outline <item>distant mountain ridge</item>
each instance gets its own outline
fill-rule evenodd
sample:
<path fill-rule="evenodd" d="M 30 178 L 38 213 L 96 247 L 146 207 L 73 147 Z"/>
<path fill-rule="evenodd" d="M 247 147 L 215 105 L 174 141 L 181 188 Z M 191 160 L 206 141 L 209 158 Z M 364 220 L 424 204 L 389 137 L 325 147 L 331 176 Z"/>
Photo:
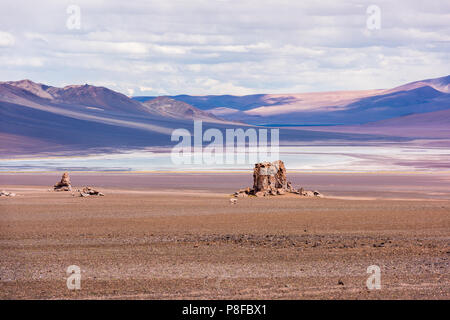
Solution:
<path fill-rule="evenodd" d="M 203 111 L 188 104 L 184 102 L 180 101 L 167 97 L 156 97 L 156 98 L 142 102 L 143 105 L 148 107 L 159 112 L 160 114 L 177 119 L 203 120 L 204 121 L 215 122 L 224 121 L 219 118 L 208 112 Z"/>
<path fill-rule="evenodd" d="M 413 82 L 403 85 L 394 88 L 386 91 L 385 93 L 395 92 L 400 91 L 407 91 L 422 87 L 426 87 L 427 86 L 432 88 L 438 91 L 446 93 L 450 93 L 450 75 L 444 77 L 422 80 Z"/>
<path fill-rule="evenodd" d="M 0 155 L 14 155 L 53 154 L 67 151 L 89 153 L 102 151 L 109 152 L 154 146 L 166 147 L 172 145 L 171 137 L 172 131 L 181 127 L 192 131 L 194 119 L 204 120 L 203 129 L 216 128 L 223 131 L 228 128 L 247 127 L 261 124 L 272 127 L 280 127 L 280 143 L 296 144 L 300 141 L 323 141 L 341 139 L 352 141 L 388 140 L 407 137 L 449 138 L 450 116 L 450 97 L 449 88 L 450 76 L 440 78 L 417 81 L 391 89 L 310 93 L 281 95 L 213 96 L 138 97 L 131 98 L 107 88 L 88 85 L 71 85 L 60 88 L 38 83 L 28 80 L 0 82 Z M 291 124 L 298 127 L 290 128 Z"/>
<path fill-rule="evenodd" d="M 418 139 L 426 139 L 430 138 L 437 139 L 442 144 L 447 142 L 450 137 L 450 109 L 444 109 L 446 110 L 435 111 L 417 114 L 412 114 L 369 123 L 361 125 L 341 126 L 337 126 L 310 128 L 310 130 L 318 130 L 322 132 L 350 133 L 367 134 L 380 134 L 401 137 L 410 137 Z"/>
<path fill-rule="evenodd" d="M 259 125 L 275 124 L 304 125 L 339 125 L 360 124 L 413 114 L 444 110 L 450 107 L 450 75 L 443 77 L 412 82 L 392 89 L 309 93 L 299 94 L 264 94 L 241 96 L 222 95 L 194 96 L 184 95 L 170 96 L 170 98 L 188 103 L 193 106 L 225 119 Z M 143 101 L 151 97 L 135 97 L 136 100 Z"/>
<path fill-rule="evenodd" d="M 62 88 L 53 87 L 33 82 L 29 80 L 24 80 L 13 82 L 0 82 L 0 154 L 24 154 L 73 150 L 83 151 L 88 150 L 127 148 L 151 146 L 166 146 L 171 143 L 170 136 L 174 129 L 181 128 L 190 128 L 197 112 L 196 108 L 188 106 L 194 115 L 174 117 L 173 113 L 169 115 L 170 107 L 164 111 L 150 105 L 145 105 L 122 94 L 106 88 L 87 85 L 75 85 Z M 222 126 L 231 123 L 214 117 L 210 119 L 203 118 L 206 127 L 208 121 L 214 122 L 214 126 Z"/>
<path fill-rule="evenodd" d="M 132 113 L 139 113 L 143 112 L 156 113 L 148 109 L 138 102 L 128 98 L 127 96 L 104 87 L 100 87 L 88 85 L 72 85 L 61 88 L 49 86 L 33 82 L 29 80 L 14 81 L 0 83 L 0 99 L 13 103 L 18 102 L 25 98 L 32 102 L 70 107 L 90 107 L 99 110 L 105 110 L 117 112 Z"/>

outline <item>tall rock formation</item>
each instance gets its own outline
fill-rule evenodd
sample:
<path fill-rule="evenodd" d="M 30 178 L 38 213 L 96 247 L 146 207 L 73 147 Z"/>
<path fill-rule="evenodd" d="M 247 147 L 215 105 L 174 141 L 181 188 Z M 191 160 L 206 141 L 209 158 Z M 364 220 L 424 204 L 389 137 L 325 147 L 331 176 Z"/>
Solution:
<path fill-rule="evenodd" d="M 287 180 L 285 164 L 280 160 L 272 162 L 263 162 L 255 164 L 253 175 L 253 188 L 241 189 L 233 195 L 236 197 L 240 197 L 255 196 L 259 197 L 273 195 L 282 195 L 288 193 L 293 193 L 305 196 L 312 196 L 323 197 L 318 191 L 305 191 L 302 187 L 298 190 L 292 187 L 292 183 Z"/>
<path fill-rule="evenodd" d="M 72 188 L 69 175 L 68 172 L 64 172 L 60 181 L 54 185 L 54 190 L 57 191 L 71 191 L 72 189 Z"/>
<path fill-rule="evenodd" d="M 286 169 L 282 160 L 278 160 L 273 162 L 264 162 L 255 164 L 253 176 L 254 183 L 253 184 L 253 189 L 255 192 L 271 192 L 275 191 L 275 192 L 279 189 L 287 190 L 288 184 L 286 173 Z"/>

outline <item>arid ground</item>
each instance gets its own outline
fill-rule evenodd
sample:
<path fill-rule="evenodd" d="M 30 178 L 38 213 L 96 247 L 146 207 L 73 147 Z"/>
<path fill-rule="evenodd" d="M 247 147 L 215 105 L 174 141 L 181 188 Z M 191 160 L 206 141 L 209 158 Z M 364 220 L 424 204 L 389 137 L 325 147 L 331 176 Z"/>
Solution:
<path fill-rule="evenodd" d="M 70 173 L 75 188 L 87 185 L 98 187 L 106 196 L 82 198 L 67 192 L 48 191 L 60 177 L 60 173 L 32 174 L 0 174 L 0 189 L 17 193 L 16 197 L 0 197 L 0 299 L 9 299 L 230 299 L 450 299 L 450 174 L 304 174 L 287 172 L 294 185 L 321 191 L 326 198 L 304 198 L 297 195 L 289 195 L 265 198 L 242 198 L 235 206 L 229 203 L 230 193 L 252 184 L 251 173 L 151 173 L 145 174 L 91 173 Z M 381 267 L 381 290 L 367 290 L 367 268 L 370 264 Z M 66 270 L 71 264 L 81 267 L 81 290 L 68 290 Z"/>

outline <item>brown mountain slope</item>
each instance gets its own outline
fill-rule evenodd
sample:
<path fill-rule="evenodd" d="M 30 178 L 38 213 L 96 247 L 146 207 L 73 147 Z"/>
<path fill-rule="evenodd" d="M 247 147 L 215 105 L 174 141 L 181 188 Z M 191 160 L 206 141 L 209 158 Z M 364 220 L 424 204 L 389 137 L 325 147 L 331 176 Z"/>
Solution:
<path fill-rule="evenodd" d="M 41 103 L 59 104 L 67 106 L 81 106 L 87 108 L 94 108 L 100 111 L 107 111 L 127 113 L 155 113 L 154 111 L 145 107 L 140 103 L 127 97 L 127 96 L 104 87 L 88 85 L 72 85 L 61 88 L 48 86 L 28 80 L 23 80 L 19 81 L 12 81 L 0 83 L 0 99 L 5 101 L 6 92 L 14 91 L 16 97 L 12 99 L 10 92 L 8 102 L 15 103 L 22 102 L 24 97 L 25 99 Z M 14 88 L 21 90 L 12 90 Z"/>
<path fill-rule="evenodd" d="M 210 113 L 196 108 L 184 102 L 175 100 L 171 98 L 165 97 L 157 97 L 157 98 L 143 102 L 143 106 L 144 105 L 168 117 L 179 119 L 183 119 L 202 120 L 212 122 L 224 121 Z"/>

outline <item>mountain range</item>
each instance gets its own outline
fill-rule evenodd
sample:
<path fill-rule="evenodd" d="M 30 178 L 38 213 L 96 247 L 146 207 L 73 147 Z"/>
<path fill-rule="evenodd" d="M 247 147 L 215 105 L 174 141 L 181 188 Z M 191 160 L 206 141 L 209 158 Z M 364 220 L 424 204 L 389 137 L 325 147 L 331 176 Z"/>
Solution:
<path fill-rule="evenodd" d="M 450 138 L 450 93 L 449 89 L 450 75 L 440 78 L 417 81 L 394 88 L 378 90 L 325 92 L 294 94 L 264 94 L 241 96 L 194 96 L 184 95 L 157 97 L 130 97 L 107 88 L 90 85 L 71 85 L 60 88 L 38 83 L 28 80 L 0 82 L 0 154 L 4 157 L 24 155 L 45 155 L 108 152 L 154 146 L 165 147 L 175 144 L 170 139 L 172 131 L 177 128 L 192 130 L 193 120 L 198 119 L 204 121 L 204 129 L 211 128 L 220 129 L 256 126 L 280 127 L 280 137 L 282 143 L 295 144 L 301 141 L 361 141 L 398 139 L 437 138 Z"/>
<path fill-rule="evenodd" d="M 170 96 L 170 98 L 187 103 L 195 107 L 213 114 L 224 119 L 243 121 L 250 124 L 259 125 L 338 125 L 361 124 L 414 114 L 444 110 L 450 108 L 450 76 L 413 82 L 395 88 L 382 90 L 343 91 L 294 94 L 264 94 L 241 96 L 220 95 L 196 96 L 182 95 Z M 134 97 L 138 101 L 146 101 L 155 97 Z"/>

